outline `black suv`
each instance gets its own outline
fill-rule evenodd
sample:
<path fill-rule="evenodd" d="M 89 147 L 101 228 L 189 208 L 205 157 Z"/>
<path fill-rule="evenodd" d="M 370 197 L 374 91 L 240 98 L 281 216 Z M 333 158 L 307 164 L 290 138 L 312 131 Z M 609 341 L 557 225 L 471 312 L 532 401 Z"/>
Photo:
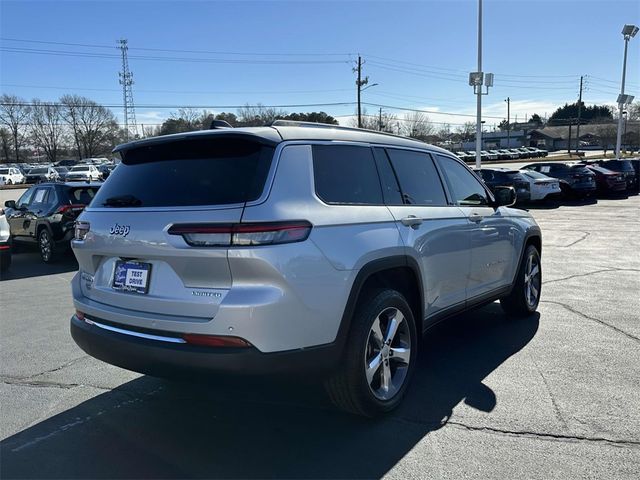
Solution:
<path fill-rule="evenodd" d="M 14 243 L 31 244 L 37 244 L 42 260 L 47 263 L 52 262 L 58 255 L 69 248 L 69 243 L 74 233 L 74 224 L 77 217 L 92 200 L 101 184 L 75 183 L 41 183 L 31 187 L 16 201 L 11 200 L 5 202 L 5 213 L 10 229 L 11 238 Z"/>

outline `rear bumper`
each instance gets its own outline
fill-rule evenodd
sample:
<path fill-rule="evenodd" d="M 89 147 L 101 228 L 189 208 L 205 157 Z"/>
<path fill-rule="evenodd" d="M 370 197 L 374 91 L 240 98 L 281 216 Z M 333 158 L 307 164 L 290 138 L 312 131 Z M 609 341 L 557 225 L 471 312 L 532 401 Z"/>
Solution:
<path fill-rule="evenodd" d="M 91 356 L 110 364 L 141 373 L 157 376 L 205 376 L 209 374 L 254 375 L 275 375 L 305 373 L 325 373 L 336 367 L 340 356 L 339 346 L 331 344 L 305 349 L 272 353 L 262 353 L 255 348 L 206 347 L 141 338 L 136 336 L 107 330 L 79 319 L 74 315 L 70 322 L 71 335 L 78 346 Z M 92 318 L 97 323 L 100 319 Z"/>

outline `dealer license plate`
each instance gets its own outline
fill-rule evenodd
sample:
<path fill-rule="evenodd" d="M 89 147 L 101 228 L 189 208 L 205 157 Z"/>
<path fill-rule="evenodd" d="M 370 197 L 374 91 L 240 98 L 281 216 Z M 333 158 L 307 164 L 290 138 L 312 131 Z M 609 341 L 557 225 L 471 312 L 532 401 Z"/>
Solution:
<path fill-rule="evenodd" d="M 151 264 L 137 261 L 123 261 L 121 260 L 116 262 L 112 287 L 113 289 L 140 294 L 147 294 L 151 269 Z"/>

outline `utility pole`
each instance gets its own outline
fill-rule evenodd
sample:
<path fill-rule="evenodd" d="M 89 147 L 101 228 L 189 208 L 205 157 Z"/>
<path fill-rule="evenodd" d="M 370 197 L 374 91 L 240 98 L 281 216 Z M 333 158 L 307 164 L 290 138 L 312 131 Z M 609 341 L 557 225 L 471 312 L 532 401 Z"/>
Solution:
<path fill-rule="evenodd" d="M 568 150 L 567 150 L 570 157 L 571 151 L 571 147 L 572 129 L 572 119 L 570 118 L 568 119 L 569 125 L 568 146 Z"/>
<path fill-rule="evenodd" d="M 576 141 L 576 154 L 578 153 L 580 141 L 580 134 L 581 112 L 582 97 L 583 87 L 583 76 L 581 76 L 580 79 L 580 87 L 579 91 L 578 110 L 577 120 Z"/>
<path fill-rule="evenodd" d="M 506 101 L 507 103 L 507 148 L 510 148 L 510 97 L 507 97 Z"/>
<path fill-rule="evenodd" d="M 379 131 L 382 131 L 382 107 L 380 107 L 379 112 Z"/>
<path fill-rule="evenodd" d="M 357 90 L 357 106 L 358 124 L 358 128 L 362 128 L 361 98 L 361 93 L 362 87 L 368 83 L 368 77 L 362 78 L 362 64 L 363 64 L 360 54 L 358 57 L 357 67 L 352 70 L 357 73 L 357 78 L 356 82 Z"/>
<path fill-rule="evenodd" d="M 617 101 L 619 109 L 619 113 L 617 133 L 616 148 L 615 154 L 617 159 L 620 159 L 623 115 L 624 105 L 632 102 L 634 97 L 624 93 L 625 85 L 626 68 L 628 44 L 629 40 L 635 36 L 640 29 L 636 25 L 626 24 L 623 28 L 622 32 L 625 44 L 624 47 L 624 55 L 621 86 L 621 91 Z"/>
<path fill-rule="evenodd" d="M 131 133 L 130 129 L 132 129 L 134 133 L 134 139 L 137 135 L 137 130 L 135 114 L 135 109 L 133 99 L 132 86 L 134 82 L 133 80 L 133 76 L 129 69 L 127 52 L 128 50 L 128 41 L 125 39 L 121 39 L 117 41 L 118 47 L 121 51 L 122 59 L 122 70 L 119 74 L 119 82 L 122 86 L 123 90 L 123 99 L 125 139 L 128 141 Z"/>

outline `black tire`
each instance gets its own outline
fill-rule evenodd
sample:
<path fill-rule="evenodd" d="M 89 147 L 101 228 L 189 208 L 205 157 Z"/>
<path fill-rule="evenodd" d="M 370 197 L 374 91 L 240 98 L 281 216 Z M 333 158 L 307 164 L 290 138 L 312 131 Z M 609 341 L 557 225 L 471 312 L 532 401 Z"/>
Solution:
<path fill-rule="evenodd" d="M 511 293 L 507 296 L 500 299 L 501 306 L 507 314 L 520 317 L 528 316 L 535 312 L 540 301 L 542 284 L 542 268 L 540 260 L 540 255 L 536 247 L 532 245 L 528 245 L 526 249 L 518 272 Z M 537 265 L 537 271 L 531 275 L 530 274 Z"/>
<path fill-rule="evenodd" d="M 38 235 L 38 246 L 41 258 L 44 263 L 53 263 L 57 258 L 57 253 L 56 246 L 51 234 L 47 228 L 42 228 Z"/>
<path fill-rule="evenodd" d="M 353 317 L 349 336 L 346 343 L 342 361 L 338 371 L 325 382 L 325 388 L 331 400 L 338 408 L 354 414 L 371 417 L 391 411 L 399 405 L 406 391 L 416 364 L 418 342 L 413 314 L 403 295 L 392 289 L 380 289 L 368 293 L 359 303 Z M 386 340 L 389 331 L 386 327 L 399 318 L 398 311 L 404 318 L 396 323 L 399 325 L 391 342 L 377 343 L 378 336 L 373 333 L 374 322 L 378 322 L 378 330 Z M 371 365 L 376 358 L 387 359 L 378 362 L 378 367 L 372 369 L 371 383 L 367 380 L 366 365 Z M 386 391 L 383 384 L 386 371 L 389 372 Z M 408 363 L 401 357 L 408 357 Z M 390 398 L 379 398 L 386 395 Z M 376 342 L 379 348 L 375 349 Z"/>
<path fill-rule="evenodd" d="M 7 185 L 12 185 L 13 183 L 11 179 L 7 179 L 6 184 Z"/>

